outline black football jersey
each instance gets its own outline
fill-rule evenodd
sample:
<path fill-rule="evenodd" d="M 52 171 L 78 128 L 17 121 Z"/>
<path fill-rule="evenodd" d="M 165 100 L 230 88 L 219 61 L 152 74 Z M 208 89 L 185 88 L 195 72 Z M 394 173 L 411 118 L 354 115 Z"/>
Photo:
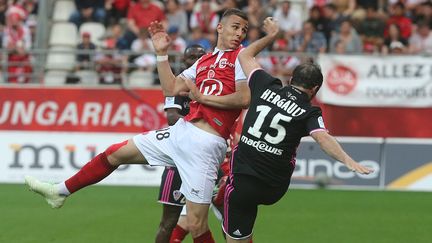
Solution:
<path fill-rule="evenodd" d="M 243 128 L 238 147 L 234 152 L 233 173 L 238 173 L 251 175 L 259 178 L 271 186 L 281 186 L 281 183 L 289 183 L 295 166 L 295 162 L 296 150 L 302 137 L 307 136 L 312 132 L 318 130 L 325 130 L 321 109 L 311 105 L 308 95 L 300 90 L 292 86 L 283 86 L 280 80 L 270 75 L 263 70 L 260 69 L 253 72 L 249 80 L 249 84 L 251 92 L 251 103 L 248 111 L 245 117 Z"/>
<path fill-rule="evenodd" d="M 189 106 L 190 100 L 188 97 L 184 96 L 177 96 L 173 97 L 166 97 L 165 99 L 164 110 L 171 108 L 175 108 L 181 110 L 179 111 L 180 115 L 185 116 L 189 113 Z"/>

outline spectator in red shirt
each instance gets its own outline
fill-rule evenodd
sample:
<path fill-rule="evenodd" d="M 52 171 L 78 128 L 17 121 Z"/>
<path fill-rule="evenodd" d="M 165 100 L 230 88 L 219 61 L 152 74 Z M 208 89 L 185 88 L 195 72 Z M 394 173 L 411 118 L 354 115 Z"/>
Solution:
<path fill-rule="evenodd" d="M 31 48 L 31 35 L 29 29 L 23 25 L 23 20 L 21 16 L 16 13 L 12 13 L 7 16 L 7 26 L 4 31 L 3 36 L 2 44 L 3 48 L 7 49 L 8 53 L 8 57 L 7 62 L 9 64 L 7 68 L 8 76 L 8 82 L 13 83 L 26 83 L 30 81 L 30 75 L 32 71 L 32 67 L 30 63 L 30 56 L 27 51 Z"/>
<path fill-rule="evenodd" d="M 107 14 L 107 21 L 109 26 L 119 22 L 121 18 L 122 18 L 126 17 L 129 5 L 130 5 L 131 0 L 105 0 L 105 7 Z"/>
<path fill-rule="evenodd" d="M 391 17 L 387 20 L 386 28 L 384 34 L 385 37 L 388 37 L 389 32 L 388 32 L 390 24 L 396 24 L 399 28 L 401 33 L 401 37 L 407 39 L 411 36 L 412 28 L 412 22 L 410 18 L 406 17 L 405 5 L 401 2 L 398 2 L 393 5 L 393 13 Z"/>
<path fill-rule="evenodd" d="M 162 22 L 167 27 L 166 17 L 163 11 L 156 5 L 150 2 L 152 0 L 138 0 L 135 4 L 131 4 L 128 11 L 127 16 L 127 23 L 128 29 L 125 34 L 117 43 L 117 47 L 122 50 L 126 49 L 130 49 L 132 41 L 136 39 L 139 34 L 139 30 L 143 28 L 148 28 L 151 22 L 156 21 Z"/>
<path fill-rule="evenodd" d="M 216 29 L 220 19 L 218 14 L 212 10 L 211 5 L 211 0 L 200 0 L 200 7 L 198 8 L 192 13 L 189 24 L 191 29 L 198 27 L 200 28 L 205 38 L 209 40 L 214 44 L 216 40 Z"/>

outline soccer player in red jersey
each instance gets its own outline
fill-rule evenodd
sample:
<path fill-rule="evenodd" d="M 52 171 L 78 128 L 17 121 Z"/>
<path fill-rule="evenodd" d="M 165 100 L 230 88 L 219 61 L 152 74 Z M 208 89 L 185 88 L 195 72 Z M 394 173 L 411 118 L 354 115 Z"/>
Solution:
<path fill-rule="evenodd" d="M 189 230 L 195 242 L 206 243 L 214 241 L 207 222 L 208 212 L 220 162 L 224 159 L 227 147 L 226 142 L 230 129 L 240 113 L 241 109 L 248 107 L 250 100 L 250 93 L 245 76 L 238 61 L 237 56 L 240 50 L 240 44 L 246 36 L 248 25 L 246 14 L 237 9 L 228 9 L 222 17 L 217 29 L 218 35 L 217 46 L 213 52 L 203 56 L 191 67 L 175 78 L 169 66 L 167 52 L 169 45 L 169 37 L 159 22 L 153 22 L 149 28 L 157 55 L 159 75 L 165 96 L 174 96 L 190 89 L 192 96 L 197 100 L 190 103 L 190 113 L 183 119 L 179 119 L 174 126 L 137 135 L 131 139 L 113 145 L 87 163 L 83 168 L 70 178 L 60 184 L 52 184 L 40 181 L 27 175 L 25 181 L 31 190 L 43 196 L 52 207 L 57 208 L 61 207 L 69 195 L 85 187 L 96 183 L 108 176 L 122 164 L 149 164 L 153 166 L 177 166 L 182 180 L 181 192 L 186 197 L 187 217 Z"/>
<path fill-rule="evenodd" d="M 187 91 L 191 91 L 191 96 L 194 100 L 190 105 L 191 112 L 183 119 L 179 120 L 176 124 L 191 124 L 193 129 L 197 129 L 201 147 L 215 140 L 222 142 L 229 137 L 230 130 L 242 109 L 249 105 L 250 93 L 245 78 L 238 61 L 237 56 L 240 51 L 240 43 L 245 37 L 247 30 L 247 18 L 244 13 L 236 9 L 230 9 L 225 12 L 217 29 L 218 33 L 217 45 L 214 51 L 203 56 L 192 66 L 177 77 L 172 74 L 167 58 L 167 52 L 169 44 L 169 39 L 161 24 L 154 22 L 149 28 L 157 55 L 159 75 L 165 96 L 171 96 Z M 185 195 L 186 199 L 188 227 L 194 239 L 200 239 L 213 240 L 207 224 L 208 210 L 219 164 L 222 159 L 220 152 L 221 150 L 225 156 L 226 144 L 221 148 L 212 147 L 212 153 L 217 152 L 217 156 L 214 155 L 206 159 L 198 152 L 197 147 L 189 147 L 194 151 L 189 153 L 190 160 L 198 163 L 188 163 L 177 164 L 183 184 L 181 192 Z M 206 185 L 199 189 L 195 185 Z M 197 152 L 196 156 L 192 156 L 193 152 Z M 214 158 L 218 157 L 216 164 Z M 186 142 L 191 143 L 191 138 Z"/>

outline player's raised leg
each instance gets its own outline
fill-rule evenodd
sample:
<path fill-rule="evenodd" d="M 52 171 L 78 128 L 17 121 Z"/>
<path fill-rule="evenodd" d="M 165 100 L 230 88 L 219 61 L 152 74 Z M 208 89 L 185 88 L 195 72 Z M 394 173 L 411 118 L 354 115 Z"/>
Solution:
<path fill-rule="evenodd" d="M 64 203 L 67 196 L 87 186 L 97 183 L 108 176 L 122 164 L 147 164 L 146 160 L 135 144 L 132 139 L 120 143 L 111 145 L 109 148 L 92 159 L 85 165 L 74 175 L 62 183 L 56 184 L 42 182 L 31 176 L 25 176 L 25 182 L 31 191 L 35 192 L 43 196 L 51 207 L 56 208 L 60 208 Z"/>

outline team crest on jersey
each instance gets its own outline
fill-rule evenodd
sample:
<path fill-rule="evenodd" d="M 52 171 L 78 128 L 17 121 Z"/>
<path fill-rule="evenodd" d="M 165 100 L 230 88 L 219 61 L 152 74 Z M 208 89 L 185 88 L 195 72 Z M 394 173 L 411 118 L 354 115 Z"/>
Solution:
<path fill-rule="evenodd" d="M 208 79 L 213 79 L 215 75 L 215 71 L 213 70 L 209 70 L 207 74 Z"/>
<path fill-rule="evenodd" d="M 182 194 L 179 190 L 174 190 L 173 193 L 173 197 L 175 201 L 177 201 L 181 198 Z"/>

